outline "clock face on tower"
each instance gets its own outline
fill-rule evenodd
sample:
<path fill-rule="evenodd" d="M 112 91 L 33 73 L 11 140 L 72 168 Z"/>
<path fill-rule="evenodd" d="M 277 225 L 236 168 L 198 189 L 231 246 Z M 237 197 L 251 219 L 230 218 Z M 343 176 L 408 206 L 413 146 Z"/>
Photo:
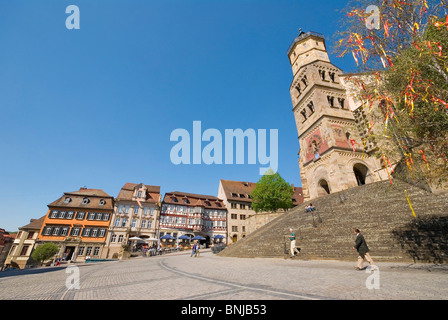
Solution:
<path fill-rule="evenodd" d="M 324 138 L 323 140 L 321 132 L 318 128 L 309 136 L 303 141 L 305 147 L 306 145 L 306 151 L 304 157 L 304 163 L 307 163 L 312 160 L 315 159 L 316 155 L 320 155 L 324 153 L 329 147 L 327 142 Z"/>
<path fill-rule="evenodd" d="M 314 154 L 314 153 L 318 152 L 322 144 L 322 139 L 320 135 L 318 134 L 313 134 L 310 139 L 309 141 L 310 141 L 308 146 L 309 150 L 309 152 Z"/>

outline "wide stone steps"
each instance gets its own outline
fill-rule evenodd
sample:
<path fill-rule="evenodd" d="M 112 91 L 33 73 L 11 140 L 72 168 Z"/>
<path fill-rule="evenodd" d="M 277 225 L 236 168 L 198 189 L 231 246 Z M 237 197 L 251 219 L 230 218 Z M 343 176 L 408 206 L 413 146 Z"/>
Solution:
<path fill-rule="evenodd" d="M 352 260 L 356 257 L 356 253 L 352 249 L 354 242 L 353 228 L 359 228 L 366 238 L 372 254 L 379 260 L 409 261 L 413 259 L 403 247 L 402 240 L 393 235 L 395 231 L 405 229 L 409 223 L 416 220 L 406 198 L 404 190 L 406 190 L 415 213 L 417 217 L 436 216 L 448 216 L 448 195 L 437 196 L 424 190 L 395 179 L 392 185 L 388 181 L 371 184 L 322 197 L 311 201 L 318 210 L 311 213 L 304 212 L 305 203 L 289 211 L 236 243 L 229 246 L 219 254 L 223 256 L 252 257 L 286 257 L 285 248 L 289 250 L 289 242 L 284 237 L 288 235 L 290 227 L 294 229 L 297 237 L 297 246 L 302 247 L 302 254 L 297 258 Z"/>

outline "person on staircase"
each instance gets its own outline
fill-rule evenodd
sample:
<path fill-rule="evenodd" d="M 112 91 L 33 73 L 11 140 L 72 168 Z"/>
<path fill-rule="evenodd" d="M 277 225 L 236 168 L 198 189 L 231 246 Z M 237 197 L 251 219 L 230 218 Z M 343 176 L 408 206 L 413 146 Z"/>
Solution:
<path fill-rule="evenodd" d="M 296 252 L 298 255 L 300 252 L 301 251 L 296 248 L 296 238 L 295 233 L 294 233 L 292 228 L 289 229 L 290 233 L 289 237 L 290 243 L 290 251 L 291 257 L 294 257 Z"/>
<path fill-rule="evenodd" d="M 354 268 L 357 270 L 364 270 L 363 266 L 364 258 L 369 262 L 371 267 L 375 267 L 374 264 L 373 260 L 370 255 L 369 252 L 370 251 L 368 247 L 365 239 L 363 235 L 361 234 L 359 229 L 355 228 L 354 232 L 356 235 L 355 245 L 352 249 L 357 250 L 358 254 L 358 263 L 357 267 Z"/>

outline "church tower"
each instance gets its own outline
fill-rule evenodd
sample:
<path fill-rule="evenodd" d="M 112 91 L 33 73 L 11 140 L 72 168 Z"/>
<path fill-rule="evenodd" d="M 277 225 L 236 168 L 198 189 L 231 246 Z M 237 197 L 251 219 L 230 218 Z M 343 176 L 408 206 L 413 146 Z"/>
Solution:
<path fill-rule="evenodd" d="M 343 80 L 343 71 L 331 63 L 326 48 L 324 36 L 314 32 L 301 32 L 291 44 L 287 52 L 293 72 L 293 78 L 290 89 L 294 115 L 297 127 L 300 146 L 299 161 L 303 195 L 306 201 L 325 195 L 376 181 L 382 180 L 379 172 L 380 168 L 379 161 L 369 155 L 358 131 L 359 122 L 350 108 Z"/>

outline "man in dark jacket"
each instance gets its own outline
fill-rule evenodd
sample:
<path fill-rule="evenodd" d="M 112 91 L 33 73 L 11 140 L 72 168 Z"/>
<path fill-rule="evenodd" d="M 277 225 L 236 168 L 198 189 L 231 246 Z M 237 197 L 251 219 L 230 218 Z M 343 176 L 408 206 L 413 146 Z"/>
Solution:
<path fill-rule="evenodd" d="M 365 240 L 363 236 L 358 229 L 355 228 L 354 231 L 356 235 L 355 245 L 352 249 L 357 250 L 358 254 L 358 264 L 356 268 L 355 269 L 359 270 L 363 270 L 363 264 L 364 258 L 369 262 L 372 267 L 374 266 L 374 263 L 368 252 L 370 251 Z"/>

